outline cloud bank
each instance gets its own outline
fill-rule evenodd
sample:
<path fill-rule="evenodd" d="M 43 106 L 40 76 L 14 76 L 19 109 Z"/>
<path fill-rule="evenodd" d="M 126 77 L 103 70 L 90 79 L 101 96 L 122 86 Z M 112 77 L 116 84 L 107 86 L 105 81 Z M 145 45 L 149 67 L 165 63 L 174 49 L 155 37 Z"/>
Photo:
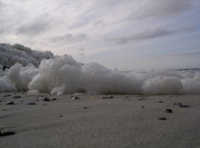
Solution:
<path fill-rule="evenodd" d="M 125 51 L 132 49 L 132 54 L 137 55 L 139 52 L 136 47 L 144 45 L 147 40 L 152 42 L 151 48 L 147 45 L 142 49 L 148 48 L 149 51 L 160 48 L 160 52 L 162 50 L 158 44 L 163 41 L 171 49 L 175 48 L 174 50 L 189 50 L 191 49 L 199 51 L 198 40 L 199 35 L 198 26 L 199 25 L 198 18 L 200 11 L 200 2 L 197 0 L 125 0 L 78 0 L 74 1 L 58 0 L 31 0 L 27 1 L 17 0 L 0 0 L 0 42 L 19 43 L 32 47 L 39 50 L 50 50 L 58 55 L 69 54 L 73 55 L 77 59 L 81 60 L 88 59 L 94 55 L 100 55 L 98 54 L 113 51 L 113 55 L 116 50 L 121 50 L 121 55 L 125 55 L 128 56 Z M 177 41 L 173 48 L 170 41 L 171 37 L 175 40 L 182 40 L 183 42 Z M 84 58 L 82 58 L 82 51 L 79 50 L 84 48 Z M 190 30 L 184 31 L 185 28 L 195 28 Z M 116 62 L 113 66 L 119 65 Z M 156 38 L 157 42 L 153 42 Z"/>

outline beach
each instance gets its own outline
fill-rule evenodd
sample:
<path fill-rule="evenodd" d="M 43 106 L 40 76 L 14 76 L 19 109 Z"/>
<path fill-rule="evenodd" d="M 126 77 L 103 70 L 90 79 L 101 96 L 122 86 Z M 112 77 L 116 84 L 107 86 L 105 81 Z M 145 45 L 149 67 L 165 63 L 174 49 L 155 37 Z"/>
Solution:
<path fill-rule="evenodd" d="M 44 94 L 31 95 L 26 93 L 0 93 L 0 129 L 6 131 L 14 133 L 0 136 L 0 147 L 5 148 L 64 148 L 68 147 L 79 148 L 150 148 L 196 148 L 200 146 L 200 140 L 199 142 L 200 132 L 199 124 L 200 122 L 200 95 L 157 95 L 153 96 L 143 95 L 94 95 L 82 94 L 55 96 Z"/>
<path fill-rule="evenodd" d="M 200 15 L 200 0 L 94 0 L 0 0 L 0 148 L 200 148 L 200 31 L 198 19 Z"/>

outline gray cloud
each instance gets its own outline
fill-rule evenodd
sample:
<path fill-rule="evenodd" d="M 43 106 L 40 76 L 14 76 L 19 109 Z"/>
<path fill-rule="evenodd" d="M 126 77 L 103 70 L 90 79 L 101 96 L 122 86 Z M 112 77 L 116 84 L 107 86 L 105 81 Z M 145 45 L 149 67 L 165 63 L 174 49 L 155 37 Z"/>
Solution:
<path fill-rule="evenodd" d="M 5 5 L 1 0 L 0 3 L 0 12 L 1 10 Z"/>
<path fill-rule="evenodd" d="M 71 44 L 79 42 L 81 42 L 87 39 L 87 35 L 85 34 L 78 34 L 74 35 L 76 34 L 67 33 L 67 34 L 54 37 L 50 39 L 51 42 L 56 43 L 66 43 Z"/>
<path fill-rule="evenodd" d="M 193 6 L 193 2 L 196 0 L 146 0 L 141 6 L 140 4 L 140 9 L 138 13 L 137 13 L 134 11 L 128 18 L 130 19 L 137 18 L 139 19 L 151 17 L 160 17 L 173 16 L 178 15 L 184 13 L 184 12 L 190 10 Z"/>
<path fill-rule="evenodd" d="M 0 34 L 2 34 L 8 31 L 6 31 L 7 29 L 5 26 L 6 22 L 5 21 L 4 13 L 3 9 L 5 8 L 5 4 L 4 3 L 0 1 Z"/>
<path fill-rule="evenodd" d="M 32 21 L 20 26 L 19 25 L 19 29 L 18 27 L 16 31 L 18 35 L 19 34 L 32 36 L 39 35 L 39 34 L 44 32 L 48 30 L 50 25 L 50 20 L 49 22 L 48 17 L 47 15 L 43 15 L 41 16 L 40 16 Z"/>
<path fill-rule="evenodd" d="M 0 36 L 5 35 L 5 33 L 8 33 L 7 28 L 3 26 L 0 26 Z"/>
<path fill-rule="evenodd" d="M 109 39 L 109 41 L 112 41 L 117 44 L 125 44 L 130 42 L 141 41 L 148 40 L 152 39 L 159 38 L 167 36 L 181 33 L 192 32 L 197 30 L 197 29 L 193 27 L 189 27 L 187 28 L 183 28 L 175 30 L 171 29 L 170 31 L 170 29 L 166 29 L 158 28 L 157 29 L 148 31 L 135 34 L 131 35 L 132 36 L 127 36 L 116 38 Z"/>
<path fill-rule="evenodd" d="M 76 58 L 84 53 L 86 57 L 92 55 L 108 51 L 111 51 L 110 58 L 117 50 L 121 51 L 119 55 L 124 54 L 125 58 L 130 55 L 139 53 L 143 54 L 142 50 L 154 54 L 158 49 L 162 50 L 164 46 L 169 48 L 164 51 L 177 48 L 182 49 L 187 47 L 189 51 L 192 48 L 196 49 L 199 48 L 198 33 L 192 33 L 184 34 L 182 33 L 193 31 L 188 29 L 179 29 L 181 28 L 199 24 L 198 18 L 200 0 L 74 0 L 76 1 L 59 0 L 0 0 L 0 42 L 17 42 L 38 49 L 48 49 L 59 55 L 66 54 L 70 54 Z M 176 45 L 171 45 L 171 40 L 177 40 Z M 131 53 L 123 53 L 129 49 L 131 49 Z M 193 6 L 194 1 L 199 5 Z M 141 41 L 152 40 L 149 42 L 143 42 Z M 185 39 L 184 43 L 181 42 L 184 37 Z M 84 52 L 79 49 L 83 48 Z M 159 28 L 161 26 L 164 28 Z"/>
<path fill-rule="evenodd" d="M 0 11 L 3 6 L 3 4 L 0 0 Z"/>
<path fill-rule="evenodd" d="M 95 28 L 96 22 L 97 22 L 101 20 L 102 22 L 101 21 L 102 24 L 100 25 L 106 25 L 102 23 L 103 21 L 103 18 L 109 17 L 109 15 L 110 15 L 116 11 L 118 12 L 122 11 L 117 8 L 122 5 L 124 5 L 125 6 L 132 3 L 130 0 L 122 0 L 124 1 L 118 0 L 94 0 L 92 1 L 88 1 L 88 3 L 91 3 L 90 7 L 86 8 L 85 11 L 84 11 L 80 14 L 78 19 L 72 24 L 70 28 L 73 29 L 75 29 L 87 26 L 88 25 L 93 24 Z M 117 18 L 117 15 L 114 17 Z M 109 19 L 113 19 L 112 17 Z"/>

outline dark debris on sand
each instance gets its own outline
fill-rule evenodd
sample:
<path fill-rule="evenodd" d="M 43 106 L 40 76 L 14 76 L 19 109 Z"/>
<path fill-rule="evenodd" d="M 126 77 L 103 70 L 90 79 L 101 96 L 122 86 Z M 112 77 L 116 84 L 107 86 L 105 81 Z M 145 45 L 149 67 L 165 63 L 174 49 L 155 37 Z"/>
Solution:
<path fill-rule="evenodd" d="M 61 114 L 58 116 L 61 118 L 63 118 L 63 115 Z"/>
<path fill-rule="evenodd" d="M 15 105 L 16 103 L 14 101 L 10 101 L 5 105 Z"/>
<path fill-rule="evenodd" d="M 158 101 L 158 103 L 164 103 L 164 101 L 160 101 L 162 100 Z"/>
<path fill-rule="evenodd" d="M 168 108 L 164 110 L 166 111 L 164 112 L 169 113 L 173 113 L 173 110 L 169 108 Z"/>
<path fill-rule="evenodd" d="M 112 96 L 103 96 L 102 99 L 114 99 L 114 96 L 110 95 Z"/>
<path fill-rule="evenodd" d="M 36 105 L 36 103 L 34 102 L 31 102 L 27 103 L 27 105 Z"/>
<path fill-rule="evenodd" d="M 88 109 L 88 106 L 84 106 L 83 108 L 84 110 Z"/>
<path fill-rule="evenodd" d="M 74 100 L 79 100 L 81 98 L 77 96 L 71 96 L 71 99 Z"/>
<path fill-rule="evenodd" d="M 57 99 L 56 98 L 52 98 L 52 101 L 56 101 Z"/>
<path fill-rule="evenodd" d="M 43 101 L 47 102 L 56 101 L 58 99 L 54 98 L 51 98 L 53 99 L 46 97 L 44 97 Z M 40 99 L 36 100 L 39 101 L 39 100 Z"/>
<path fill-rule="evenodd" d="M 51 100 L 50 98 L 46 97 L 43 99 L 43 101 L 48 102 L 52 101 Z"/>
<path fill-rule="evenodd" d="M 10 97 L 11 95 L 12 94 L 7 94 L 2 97 Z"/>
<path fill-rule="evenodd" d="M 143 98 L 139 98 L 138 101 L 142 101 L 146 100 L 146 99 L 142 97 Z"/>
<path fill-rule="evenodd" d="M 21 96 L 17 95 L 12 97 L 14 98 L 12 99 L 18 99 L 23 98 Z"/>
<path fill-rule="evenodd" d="M 158 120 L 163 120 L 163 121 L 168 119 L 165 117 L 159 117 Z"/>
<path fill-rule="evenodd" d="M 14 135 L 16 134 L 16 132 L 11 130 L 7 130 L 3 128 L 1 129 L 0 130 L 0 137 L 2 137 Z"/>
<path fill-rule="evenodd" d="M 175 102 L 174 105 L 179 107 L 182 108 L 189 108 L 190 106 L 191 105 L 187 105 L 180 102 Z"/>

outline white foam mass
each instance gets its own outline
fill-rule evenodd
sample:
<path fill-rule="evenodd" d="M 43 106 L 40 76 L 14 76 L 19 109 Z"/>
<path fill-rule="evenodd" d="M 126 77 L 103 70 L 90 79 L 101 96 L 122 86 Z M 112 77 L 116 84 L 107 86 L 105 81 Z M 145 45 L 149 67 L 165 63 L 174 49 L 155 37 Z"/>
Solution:
<path fill-rule="evenodd" d="M 180 79 L 175 77 L 169 76 L 165 77 L 167 76 L 157 76 L 157 77 L 150 79 L 146 80 L 143 86 L 144 93 L 147 94 L 180 94 L 183 88 L 182 84 Z"/>
<path fill-rule="evenodd" d="M 0 91 L 20 91 L 39 92 L 50 93 L 48 94 L 59 95 L 73 93 L 78 92 L 82 92 L 102 94 L 189 94 L 200 93 L 200 72 L 190 72 L 171 70 L 172 71 L 146 72 L 141 73 L 139 72 L 126 73 L 118 70 L 113 70 L 105 67 L 97 63 L 93 63 L 83 64 L 78 62 L 71 57 L 72 56 L 58 56 L 51 59 L 46 59 L 42 61 L 38 68 L 32 65 L 23 66 L 19 64 L 16 64 L 10 68 L 7 72 L 4 72 L 0 78 Z"/>
<path fill-rule="evenodd" d="M 24 67 L 20 64 L 16 63 L 18 64 L 16 64 L 9 69 L 7 73 L 7 78 L 11 81 L 14 86 L 16 90 L 21 91 L 27 91 L 28 89 L 28 85 L 33 78 L 38 72 L 38 69 L 36 68 L 32 65 L 28 65 Z"/>
<path fill-rule="evenodd" d="M 141 85 L 139 81 L 134 77 L 130 77 L 126 75 L 121 73 L 120 71 L 114 70 L 109 69 L 99 64 L 95 63 L 89 63 L 91 64 L 87 64 L 82 67 L 82 71 L 84 76 L 84 86 L 86 86 L 87 91 L 106 94 L 126 94 L 141 93 Z"/>
<path fill-rule="evenodd" d="M 29 89 L 32 90 L 39 90 L 37 91 L 42 92 L 49 93 L 59 95 L 66 93 L 70 93 L 75 92 L 77 88 L 81 86 L 81 64 L 77 62 L 70 56 L 63 56 L 61 57 L 57 57 L 53 59 L 45 60 L 42 61 L 39 67 L 39 72 L 33 79 L 30 83 L 29 85 Z"/>
<path fill-rule="evenodd" d="M 139 91 L 137 84 L 133 82 L 133 80 L 129 78 L 124 75 L 120 74 L 120 72 L 110 70 L 99 64 L 95 63 L 86 64 L 84 65 L 75 61 L 71 56 L 64 56 L 60 57 L 56 57 L 55 59 L 43 60 L 39 68 L 39 72 L 32 80 L 29 85 L 29 90 L 37 90 L 40 92 L 44 92 L 59 95 L 66 93 L 72 93 L 80 91 L 88 92 L 93 93 L 131 93 Z"/>
<path fill-rule="evenodd" d="M 191 94 L 191 93 L 194 94 L 199 94 L 200 92 L 200 73 L 195 73 L 193 77 L 187 77 L 184 79 L 182 81 L 183 86 L 184 90 L 183 89 L 184 93 Z"/>
<path fill-rule="evenodd" d="M 16 91 L 16 89 L 12 82 L 5 76 L 1 77 L 0 78 L 0 92 L 9 92 Z"/>

